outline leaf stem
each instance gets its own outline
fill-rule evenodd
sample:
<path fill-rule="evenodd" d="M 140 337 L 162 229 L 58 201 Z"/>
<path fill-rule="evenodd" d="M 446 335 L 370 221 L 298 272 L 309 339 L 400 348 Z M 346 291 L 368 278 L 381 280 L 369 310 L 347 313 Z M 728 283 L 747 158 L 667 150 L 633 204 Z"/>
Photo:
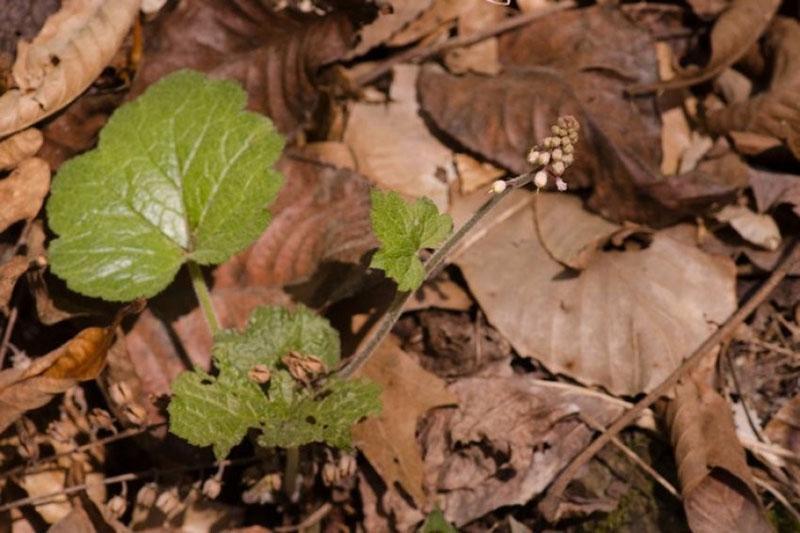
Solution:
<path fill-rule="evenodd" d="M 471 217 L 438 248 L 425 263 L 425 279 L 427 280 L 435 276 L 446 262 L 453 250 L 487 213 L 491 211 L 501 200 L 513 190 L 523 187 L 532 181 L 535 172 L 531 171 L 517 176 L 505 182 L 507 187 L 500 192 L 495 193 L 474 212 Z M 406 303 L 414 291 L 397 292 L 389 308 L 381 318 L 374 331 L 363 345 L 361 349 L 357 351 L 337 373 L 339 377 L 346 378 L 351 376 L 362 367 L 389 333 L 402 314 Z"/>
<path fill-rule="evenodd" d="M 209 290 L 202 272 L 199 265 L 193 261 L 188 261 L 187 264 L 193 288 L 210 330 L 213 338 L 221 329 L 220 323 L 214 310 L 212 301 Z"/>
<path fill-rule="evenodd" d="M 293 446 L 286 448 L 286 460 L 284 472 L 284 481 L 283 485 L 285 493 L 291 502 L 296 489 L 296 483 L 300 459 L 299 446 Z"/>

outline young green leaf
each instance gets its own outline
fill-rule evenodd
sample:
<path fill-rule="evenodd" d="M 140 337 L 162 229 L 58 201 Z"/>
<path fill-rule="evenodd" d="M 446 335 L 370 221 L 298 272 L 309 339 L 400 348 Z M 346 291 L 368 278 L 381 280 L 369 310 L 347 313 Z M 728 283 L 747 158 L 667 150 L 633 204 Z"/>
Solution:
<path fill-rule="evenodd" d="M 340 344 L 338 332 L 330 326 L 326 320 L 304 306 L 298 306 L 292 310 L 277 306 L 257 308 L 251 315 L 246 330 L 242 333 L 231 331 L 222 332 L 216 337 L 214 347 L 215 358 L 226 361 L 245 373 L 258 363 L 271 368 L 280 362 L 281 357 L 293 351 L 303 354 L 319 357 L 328 368 L 333 368 L 340 360 Z"/>
<path fill-rule="evenodd" d="M 246 93 L 234 82 L 210 80 L 198 72 L 183 70 L 165 77 L 134 101 L 117 109 L 101 132 L 98 147 L 63 164 L 54 180 L 47 210 L 50 226 L 59 237 L 50 244 L 49 257 L 52 270 L 79 293 L 119 301 L 155 295 L 169 284 L 184 261 L 191 260 L 201 264 L 218 264 L 254 241 L 266 228 L 270 217 L 266 209 L 276 195 L 283 179 L 272 167 L 282 149 L 283 140 L 266 117 L 245 111 Z"/>
<path fill-rule="evenodd" d="M 425 521 L 419 530 L 419 533 L 458 533 L 458 530 L 446 520 L 442 511 L 439 508 L 435 509 L 427 516 Z"/>
<path fill-rule="evenodd" d="M 408 203 L 393 191 L 383 192 L 375 190 L 371 195 L 372 206 L 371 213 L 372 228 L 381 244 L 380 249 L 374 254 L 370 267 L 383 269 L 386 274 L 397 282 L 399 291 L 406 291 L 418 288 L 424 280 L 424 268 L 417 254 L 421 249 L 434 247 L 442 242 L 451 232 L 453 224 L 450 215 L 439 214 L 434 202 L 426 198 L 417 199 L 414 203 Z"/>
<path fill-rule="evenodd" d="M 332 446 L 347 447 L 350 443 L 350 428 L 358 420 L 380 410 L 380 387 L 367 381 L 330 379 L 322 389 L 311 389 L 298 382 L 284 361 L 284 357 L 295 353 L 295 357 L 314 356 L 330 370 L 338 363 L 340 355 L 339 336 L 326 320 L 300 305 L 292 310 L 279 307 L 263 307 L 254 311 L 244 332 L 225 331 L 215 338 L 214 361 L 220 372 L 217 379 L 201 371 L 187 372 L 179 376 L 173 384 L 173 396 L 169 407 L 171 432 L 199 446 L 213 445 L 216 456 L 221 459 L 243 438 L 250 427 L 262 431 L 258 441 L 263 446 L 293 447 L 312 442 L 326 442 Z M 262 387 L 248 376 L 255 365 L 268 369 L 270 378 Z"/>

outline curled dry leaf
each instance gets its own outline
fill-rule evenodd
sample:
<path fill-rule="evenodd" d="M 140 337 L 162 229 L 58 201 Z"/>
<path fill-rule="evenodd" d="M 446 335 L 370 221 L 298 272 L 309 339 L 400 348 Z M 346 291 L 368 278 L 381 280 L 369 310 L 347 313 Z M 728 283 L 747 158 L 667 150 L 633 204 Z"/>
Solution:
<path fill-rule="evenodd" d="M 758 212 L 763 213 L 780 204 L 788 204 L 792 206 L 795 213 L 800 217 L 800 179 L 797 175 L 772 172 L 750 168 L 749 177 L 750 187 L 756 202 Z"/>
<path fill-rule="evenodd" d="M 344 135 L 344 141 L 352 148 L 360 172 L 382 188 L 396 191 L 408 197 L 429 197 L 441 211 L 446 211 L 448 200 L 448 185 L 438 176 L 452 167 L 452 153 L 430 133 L 423 120 L 418 114 L 415 86 L 419 70 L 417 66 L 402 65 L 395 68 L 390 95 L 392 101 L 386 105 L 359 103 L 353 104 Z"/>
<path fill-rule="evenodd" d="M 468 72 L 490 75 L 495 75 L 500 72 L 501 68 L 498 56 L 498 41 L 496 37 L 492 37 L 469 46 L 449 50 L 444 57 L 444 61 L 449 71 L 459 75 Z M 500 22 L 505 18 L 505 11 L 501 8 L 486 2 L 461 2 L 465 7 L 459 15 L 457 27 L 460 36 L 469 35 L 487 29 Z"/>
<path fill-rule="evenodd" d="M 9 310 L 8 305 L 17 281 L 28 269 L 29 261 L 25 256 L 15 256 L 6 262 L 0 265 L 0 313 L 8 314 Z"/>
<path fill-rule="evenodd" d="M 676 77 L 668 81 L 649 84 L 638 84 L 630 87 L 629 91 L 635 94 L 657 90 L 672 89 L 694 85 L 712 78 L 741 59 L 757 41 L 767 28 L 780 5 L 780 0 L 733 0 L 716 21 L 710 35 L 711 56 L 705 67 L 684 70 L 678 73 Z"/>
<path fill-rule="evenodd" d="M 796 158 L 800 160 L 800 106 L 797 95 L 800 90 L 800 24 L 796 20 L 779 16 L 772 24 L 764 42 L 764 47 L 769 55 L 772 68 L 772 78 L 767 90 L 746 101 L 734 103 L 727 107 L 710 113 L 707 120 L 710 130 L 717 133 L 740 132 L 763 135 L 778 139 L 786 145 Z M 764 148 L 769 148 L 768 143 Z"/>
<path fill-rule="evenodd" d="M 337 169 L 328 165 L 286 156 L 276 165 L 285 177 L 285 183 L 271 209 L 273 217 L 269 227 L 253 245 L 219 267 L 215 273 L 216 286 L 220 287 L 241 286 L 280 286 L 302 282 L 309 278 L 325 260 L 349 263 L 358 263 L 362 255 L 378 245 L 371 231 L 369 215 L 370 208 L 369 185 L 362 175 L 345 169 Z"/>
<path fill-rule="evenodd" d="M 267 3 L 256 0 L 235 0 L 229 1 L 202 0 L 190 2 L 180 2 L 174 10 L 155 23 L 152 29 L 157 35 L 155 46 L 145 51 L 141 69 L 131 89 L 131 97 L 140 94 L 148 86 L 165 75 L 180 68 L 192 68 L 209 74 L 214 77 L 238 80 L 248 93 L 248 109 L 268 115 L 282 134 L 294 135 L 312 124 L 315 111 L 324 102 L 315 84 L 320 67 L 344 57 L 354 39 L 352 22 L 343 10 L 321 17 L 273 11 Z"/>
<path fill-rule="evenodd" d="M 727 222 L 741 237 L 755 245 L 771 251 L 777 250 L 781 243 L 781 236 L 780 231 L 774 219 L 769 214 L 757 214 L 745 206 L 735 205 L 728 205 L 715 215 L 716 219 L 722 222 Z"/>
<path fill-rule="evenodd" d="M 706 384 L 690 377 L 676 387 L 675 398 L 669 404 L 666 415 L 677 462 L 682 494 L 688 522 L 693 532 L 701 533 L 722 531 L 757 532 L 773 531 L 763 513 L 751 473 L 746 461 L 744 450 L 738 440 L 730 407 L 723 397 Z"/>
<path fill-rule="evenodd" d="M 570 268 L 580 270 L 586 268 L 594 254 L 622 227 L 605 220 L 582 209 L 581 200 L 577 197 L 555 193 L 543 193 L 535 197 L 533 211 L 537 234 L 542 246 L 552 258 Z"/>
<path fill-rule="evenodd" d="M 26 368 L 13 368 L 0 372 L 0 433 L 24 413 L 48 403 L 54 395 L 65 391 L 80 382 L 96 378 L 105 364 L 107 352 L 113 340 L 113 328 L 104 328 L 92 327 L 83 330 L 74 338 L 62 346 L 42 357 L 36 359 Z"/>
<path fill-rule="evenodd" d="M 431 6 L 433 0 L 388 0 L 373 21 L 361 28 L 358 34 L 359 38 L 358 44 L 347 54 L 346 59 L 352 59 L 364 55 L 372 49 L 384 43 L 419 16 Z"/>
<path fill-rule="evenodd" d="M 0 180 L 0 227 L 0 232 L 5 231 L 9 226 L 18 221 L 33 218 L 39 211 L 43 201 L 48 192 L 50 183 L 50 168 L 44 160 L 37 158 L 30 158 L 21 162 L 8 177 Z"/>
<path fill-rule="evenodd" d="M 140 0 L 70 0 L 63 2 L 61 9 L 49 18 L 38 35 L 31 43 L 21 39 L 18 45 L 17 57 L 11 73 L 16 87 L 0 95 L 0 136 L 9 134 L 26 127 L 59 110 L 79 95 L 95 80 L 117 51 L 132 24 L 140 6 Z"/>
<path fill-rule="evenodd" d="M 462 270 L 470 288 L 492 324 L 509 340 L 520 355 L 535 358 L 553 371 L 569 375 L 582 382 L 603 386 L 614 394 L 635 395 L 652 389 L 668 375 L 736 309 L 734 264 L 728 259 L 709 255 L 656 232 L 648 249 L 599 253 L 580 275 L 573 276 L 549 256 L 536 236 L 528 192 L 510 194 L 477 230 L 481 238 L 454 260 Z M 461 201 L 454 208 L 454 217 L 458 220 L 474 210 L 474 205 Z M 571 216 L 563 215 L 562 224 L 571 225 Z"/>
<path fill-rule="evenodd" d="M 22 161 L 34 155 L 42 145 L 43 141 L 42 132 L 34 128 L 29 128 L 14 135 L 0 141 L 0 171 L 10 170 L 16 166 Z"/>
<path fill-rule="evenodd" d="M 381 399 L 383 411 L 376 417 L 369 418 L 353 427 L 354 444 L 362 451 L 389 488 L 398 482 L 419 507 L 426 504 L 426 495 L 423 489 L 423 464 L 420 449 L 416 439 L 417 420 L 432 408 L 456 403 L 456 397 L 446 390 L 444 381 L 426 371 L 410 356 L 401 349 L 396 338 L 390 336 L 376 351 L 358 375 L 371 379 L 382 387 Z"/>

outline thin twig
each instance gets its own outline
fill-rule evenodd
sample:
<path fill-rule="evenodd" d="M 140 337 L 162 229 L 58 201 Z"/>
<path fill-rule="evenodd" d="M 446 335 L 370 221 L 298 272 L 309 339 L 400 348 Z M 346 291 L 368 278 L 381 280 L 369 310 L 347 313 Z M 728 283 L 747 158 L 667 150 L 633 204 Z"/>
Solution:
<path fill-rule="evenodd" d="M 429 279 L 435 276 L 439 268 L 445 264 L 451 253 L 475 225 L 501 201 L 508 194 L 513 190 L 522 187 L 531 182 L 534 172 L 527 172 L 511 179 L 506 182 L 506 188 L 501 192 L 495 193 L 455 232 L 447 239 L 443 245 L 434 252 L 425 264 L 425 279 Z M 340 369 L 337 373 L 338 377 L 346 378 L 351 376 L 362 367 L 389 333 L 401 315 L 406 303 L 414 291 L 397 292 L 389 308 L 379 321 L 376 328 L 363 345 Z"/>
<path fill-rule="evenodd" d="M 681 502 L 682 497 L 675 487 L 655 470 L 652 466 L 648 464 L 643 460 L 632 450 L 616 437 L 613 437 L 610 442 L 619 449 L 624 454 L 629 458 L 640 468 L 649 475 L 666 490 Z M 582 412 L 579 416 L 582 421 L 596 431 L 603 432 L 605 428 L 599 423 Z"/>
<path fill-rule="evenodd" d="M 380 64 L 374 69 L 355 79 L 355 86 L 361 87 L 373 82 L 392 70 L 395 65 L 425 59 L 447 50 L 454 48 L 471 45 L 489 38 L 511 30 L 553 13 L 575 7 L 576 3 L 572 0 L 568 0 L 554 4 L 549 4 L 545 7 L 520 15 L 509 18 L 494 26 L 481 31 L 472 33 L 468 35 L 456 37 L 433 45 L 417 47 L 396 55 Z"/>
<path fill-rule="evenodd" d="M 718 329 L 710 336 L 674 371 L 660 384 L 621 416 L 569 463 L 552 484 L 547 495 L 540 504 L 541 511 L 551 520 L 556 519 L 561 496 L 569 483 L 583 466 L 592 458 L 622 430 L 633 422 L 643 410 L 650 406 L 667 393 L 693 368 L 698 361 L 719 343 L 729 337 L 742 322 L 765 300 L 788 273 L 798 260 L 797 240 L 795 238 L 789 246 L 789 251 L 784 257 L 779 265 L 762 285 L 757 292 Z"/>
<path fill-rule="evenodd" d="M 754 480 L 757 485 L 768 492 L 783 505 L 786 510 L 794 517 L 795 521 L 800 522 L 800 514 L 782 493 L 767 482 L 755 476 Z"/>
<path fill-rule="evenodd" d="M 0 368 L 3 367 L 5 357 L 16 322 L 18 314 L 18 310 L 15 304 L 10 310 L 0 345 Z"/>

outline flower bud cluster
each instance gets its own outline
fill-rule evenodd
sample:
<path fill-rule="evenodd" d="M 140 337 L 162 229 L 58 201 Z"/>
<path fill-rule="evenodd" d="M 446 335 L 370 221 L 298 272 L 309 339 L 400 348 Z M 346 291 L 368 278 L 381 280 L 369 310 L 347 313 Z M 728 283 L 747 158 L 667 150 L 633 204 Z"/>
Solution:
<path fill-rule="evenodd" d="M 569 166 L 574 162 L 574 150 L 578 141 L 579 123 L 573 116 L 563 116 L 558 118 L 556 124 L 550 127 L 552 135 L 545 138 L 540 145 L 534 146 L 529 153 L 527 159 L 533 165 L 543 167 L 534 175 L 534 184 L 539 188 L 545 187 L 551 174 L 555 176 L 557 189 L 563 192 L 568 187 L 561 177 Z"/>

